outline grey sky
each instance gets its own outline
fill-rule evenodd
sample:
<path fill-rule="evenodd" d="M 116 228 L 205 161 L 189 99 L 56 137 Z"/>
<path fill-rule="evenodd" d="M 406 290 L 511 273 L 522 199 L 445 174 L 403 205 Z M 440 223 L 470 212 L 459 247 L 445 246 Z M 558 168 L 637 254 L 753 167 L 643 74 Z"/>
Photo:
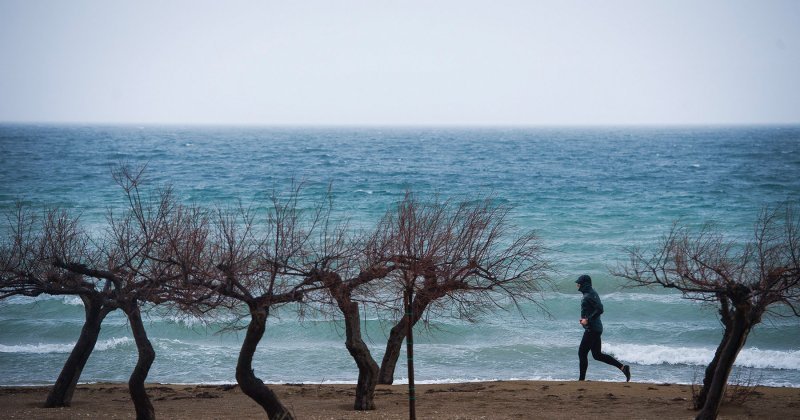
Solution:
<path fill-rule="evenodd" d="M 0 122 L 41 122 L 265 124 L 483 124 L 494 125 L 800 123 L 800 1 L 464 1 L 73 1 L 0 0 Z"/>

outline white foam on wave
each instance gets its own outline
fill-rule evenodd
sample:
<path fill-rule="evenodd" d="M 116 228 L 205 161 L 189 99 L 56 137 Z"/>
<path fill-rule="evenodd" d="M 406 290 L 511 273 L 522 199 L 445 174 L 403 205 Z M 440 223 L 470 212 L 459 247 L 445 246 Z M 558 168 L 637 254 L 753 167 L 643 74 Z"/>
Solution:
<path fill-rule="evenodd" d="M 501 380 L 497 378 L 442 378 L 440 379 L 421 380 L 417 379 L 415 380 L 415 384 L 451 384 L 466 383 L 487 382 L 491 382 Z M 408 384 L 408 380 L 407 376 L 402 378 L 398 378 L 392 383 L 398 385 L 403 385 Z"/>
<path fill-rule="evenodd" d="M 207 325 L 207 321 L 201 318 L 194 316 L 190 315 L 176 314 L 168 314 L 170 315 L 161 316 L 160 319 L 166 322 L 182 326 L 189 328 L 201 327 Z"/>
<path fill-rule="evenodd" d="M 68 343 L 48 344 L 44 343 L 32 344 L 6 345 L 0 344 L 0 353 L 20 353 L 37 354 L 60 353 L 70 353 L 76 343 Z M 126 337 L 119 337 L 101 341 L 95 345 L 94 351 L 105 351 L 133 342 L 132 338 Z"/>
<path fill-rule="evenodd" d="M 551 376 L 534 376 L 530 377 L 518 378 L 514 377 L 505 379 L 497 378 L 462 378 L 458 377 L 437 379 L 420 380 L 416 379 L 414 384 L 421 385 L 452 384 L 475 383 L 502 381 L 554 381 L 569 380 L 566 378 L 555 378 Z M 283 381 L 279 380 L 263 380 L 266 385 L 285 385 L 289 384 L 310 385 L 355 385 L 358 381 L 350 380 L 331 380 L 324 379 L 320 380 Z M 177 385 L 236 385 L 235 379 L 229 380 L 190 382 L 176 382 Z M 398 385 L 408 385 L 408 380 L 405 376 L 394 380 L 393 384 Z"/>
<path fill-rule="evenodd" d="M 38 354 L 47 353 L 67 353 L 71 351 L 75 344 L 46 344 L 40 343 L 38 344 L 4 345 L 0 343 L 0 353 L 34 353 Z"/>
<path fill-rule="evenodd" d="M 66 305 L 83 306 L 83 301 L 78 296 L 64 295 L 41 295 L 36 297 L 18 296 L 13 296 L 6 299 L 1 303 L 11 305 L 25 305 L 39 302 L 52 301 L 59 301 Z"/>
<path fill-rule="evenodd" d="M 83 307 L 85 305 L 84 304 L 80 297 L 76 296 L 60 296 L 57 298 L 60 298 L 64 304 L 69 305 L 75 306 L 79 306 Z"/>
<path fill-rule="evenodd" d="M 654 365 L 667 364 L 706 365 L 714 358 L 715 348 L 683 347 L 675 347 L 655 345 L 622 344 L 604 343 L 604 351 L 612 354 L 624 362 L 646 365 Z M 763 350 L 754 347 L 742 349 L 734 365 L 746 367 L 764 369 L 777 369 L 800 370 L 800 350 L 795 351 Z"/>
<path fill-rule="evenodd" d="M 198 349 L 205 351 L 220 349 L 224 350 L 227 349 L 238 349 L 239 344 L 235 343 L 232 345 L 205 343 L 199 344 L 194 342 L 184 341 L 179 339 L 163 338 L 154 338 L 150 341 L 156 344 L 155 345 L 167 347 L 172 349 L 180 347 Z"/>
<path fill-rule="evenodd" d="M 614 292 L 609 294 L 603 295 L 600 297 L 607 302 L 626 302 L 631 301 L 670 304 L 697 304 L 696 301 L 685 299 L 679 294 L 662 294 Z"/>
<path fill-rule="evenodd" d="M 762 368 L 788 369 L 793 370 L 800 370 L 800 350 L 792 351 L 759 350 L 758 348 L 744 349 L 737 358 L 737 364 L 744 366 Z"/>
<path fill-rule="evenodd" d="M 104 351 L 114 349 L 114 348 L 126 345 L 130 343 L 134 343 L 134 339 L 127 337 L 118 337 L 105 340 L 97 343 L 95 347 L 95 351 Z"/>
<path fill-rule="evenodd" d="M 600 295 L 603 302 L 642 302 L 687 305 L 685 304 L 696 305 L 702 304 L 694 300 L 683 298 L 681 294 L 672 293 L 668 294 L 632 292 L 612 292 Z M 579 293 L 569 293 L 555 292 L 553 293 L 544 293 L 543 295 L 545 302 L 549 299 L 561 299 L 575 301 L 580 301 L 583 296 Z"/>

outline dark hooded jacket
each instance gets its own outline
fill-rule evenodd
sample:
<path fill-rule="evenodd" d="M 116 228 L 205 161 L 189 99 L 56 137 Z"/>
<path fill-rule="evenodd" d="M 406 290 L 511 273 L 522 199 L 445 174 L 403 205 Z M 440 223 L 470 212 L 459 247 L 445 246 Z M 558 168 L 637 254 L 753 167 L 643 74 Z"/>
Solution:
<path fill-rule="evenodd" d="M 580 277 L 577 283 L 580 285 L 579 290 L 584 295 L 581 303 L 581 318 L 588 319 L 588 324 L 583 327 L 588 331 L 599 333 L 603 333 L 603 327 L 600 317 L 603 312 L 603 306 L 598 294 L 592 287 L 591 280 L 588 276 L 585 275 Z"/>

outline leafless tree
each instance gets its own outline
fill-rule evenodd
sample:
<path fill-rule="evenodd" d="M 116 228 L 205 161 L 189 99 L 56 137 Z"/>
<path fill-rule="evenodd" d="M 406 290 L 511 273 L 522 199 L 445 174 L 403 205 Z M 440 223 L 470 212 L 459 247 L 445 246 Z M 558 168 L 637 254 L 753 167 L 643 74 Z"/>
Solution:
<path fill-rule="evenodd" d="M 323 301 L 336 307 L 343 317 L 345 330 L 345 346 L 359 369 L 358 381 L 356 386 L 354 410 L 375 410 L 374 392 L 378 382 L 379 368 L 363 338 L 361 327 L 361 311 L 368 302 L 386 301 L 377 297 L 375 291 L 383 288 L 374 284 L 384 282 L 398 267 L 388 249 L 388 245 L 383 234 L 379 230 L 367 235 L 356 235 L 348 229 L 346 223 L 333 228 L 324 229 L 317 246 L 306 277 L 322 286 Z"/>
<path fill-rule="evenodd" d="M 0 299 L 16 295 L 34 297 L 42 294 L 79 296 L 84 303 L 85 320 L 79 337 L 47 398 L 46 407 L 70 406 L 73 393 L 81 373 L 95 345 L 100 332 L 101 323 L 107 314 L 118 308 L 114 300 L 110 298 L 110 284 L 103 284 L 94 278 L 84 276 L 59 267 L 57 262 L 70 261 L 97 261 L 99 256 L 89 247 L 89 237 L 82 229 L 78 218 L 58 209 L 48 209 L 39 213 L 19 203 L 14 210 L 6 216 L 6 234 L 0 247 Z"/>
<path fill-rule="evenodd" d="M 138 359 L 128 383 L 138 418 L 154 418 L 154 410 L 143 385 L 156 354 L 147 336 L 142 319 L 142 305 L 172 302 L 187 305 L 197 298 L 186 285 L 196 268 L 194 261 L 203 260 L 196 254 L 205 232 L 199 210 L 178 205 L 169 187 L 145 195 L 139 187 L 143 169 L 136 171 L 121 166 L 114 175 L 129 201 L 121 216 L 109 210 L 107 231 L 104 236 L 87 235 L 78 219 L 61 210 L 48 210 L 40 220 L 32 210 L 19 207 L 9 222 L 9 235 L 0 253 L 0 261 L 2 272 L 1 297 L 13 295 L 67 294 L 80 296 L 85 305 L 86 320 L 79 339 L 48 398 L 47 406 L 69 405 L 75 385 L 98 337 L 102 320 L 112 310 L 121 309 L 128 319 L 138 352 Z"/>
<path fill-rule="evenodd" d="M 237 362 L 236 378 L 243 391 L 264 408 L 270 418 L 292 418 L 290 412 L 252 370 L 253 355 L 265 331 L 267 317 L 275 306 L 323 297 L 343 313 L 347 346 L 359 369 L 355 409 L 374 409 L 374 391 L 380 371 L 361 335 L 360 309 L 368 304 L 396 309 L 405 295 L 409 315 L 393 328 L 388 348 L 397 354 L 408 331 L 426 313 L 441 309 L 471 320 L 477 313 L 521 300 L 534 300 L 549 271 L 539 239 L 530 232 L 513 238 L 507 208 L 484 199 L 471 203 L 421 203 L 410 194 L 367 235 L 355 235 L 345 223 L 332 223 L 330 201 L 304 211 L 300 203 L 301 186 L 295 186 L 285 199 L 273 194 L 262 217 L 260 209 L 241 207 L 211 211 L 179 204 L 169 187 L 146 193 L 140 188 L 143 171 L 122 167 L 114 175 L 125 194 L 128 206 L 120 213 L 109 211 L 107 235 L 97 238 L 82 232 L 78 219 L 57 211 L 47 212 L 42 223 L 33 221 L 32 213 L 19 210 L 10 225 L 14 227 L 0 254 L 2 273 L 1 295 L 74 294 L 86 301 L 87 323 L 69 364 L 75 366 L 66 378 L 62 401 L 68 401 L 82 368 L 95 343 L 103 317 L 114 308 L 123 310 L 129 320 L 140 357 L 128 383 L 139 418 L 153 418 L 154 412 L 143 385 L 155 355 L 140 317 L 143 305 L 171 305 L 199 314 L 221 307 L 245 308 L 248 325 Z M 397 356 L 390 363 L 393 371 Z"/>
<path fill-rule="evenodd" d="M 380 370 L 362 337 L 360 311 L 367 306 L 414 314 L 410 319 L 404 315 L 392 331 L 388 348 L 395 356 L 387 358 L 393 372 L 403 340 L 408 338 L 409 326 L 413 326 L 426 311 L 472 319 L 478 313 L 522 299 L 533 300 L 543 284 L 547 283 L 548 265 L 540 242 L 532 232 L 513 239 L 510 234 L 513 228 L 507 218 L 510 209 L 487 199 L 455 204 L 449 201 L 443 203 L 420 202 L 409 192 L 401 203 L 389 210 L 381 222 L 369 233 L 356 238 L 345 226 L 322 230 L 323 235 L 314 249 L 313 265 L 307 274 L 308 278 L 323 285 L 327 294 L 344 318 L 346 340 L 345 344 L 359 369 L 354 408 L 358 410 L 374 409 L 374 390 L 380 379 Z"/>
<path fill-rule="evenodd" d="M 767 209 L 762 211 L 755 226 L 752 238 L 746 243 L 727 239 L 708 225 L 696 233 L 677 222 L 653 253 L 648 253 L 638 248 L 629 249 L 629 262 L 615 270 L 614 274 L 630 281 L 630 286 L 658 286 L 679 290 L 684 298 L 717 304 L 724 332 L 711 363 L 706 368 L 702 388 L 695 401 L 695 408 L 700 410 L 697 419 L 713 419 L 717 416 L 732 367 L 752 328 L 761 322 L 765 315 L 800 316 L 800 241 L 799 220 L 792 207 L 787 205 L 773 210 Z"/>
<path fill-rule="evenodd" d="M 516 235 L 517 228 L 509 219 L 511 208 L 490 198 L 459 202 L 423 202 L 408 193 L 404 200 L 384 218 L 382 223 L 388 226 L 394 248 L 392 252 L 403 268 L 395 283 L 396 308 L 401 308 L 400 300 L 405 298 L 409 306 L 397 324 L 391 329 L 380 373 L 380 383 L 392 383 L 396 364 L 403 341 L 411 327 L 425 315 L 438 314 L 473 320 L 479 314 L 523 301 L 537 302 L 541 291 L 550 284 L 549 276 L 551 269 L 542 241 L 531 231 Z"/>
<path fill-rule="evenodd" d="M 276 394 L 255 375 L 252 365 L 254 353 L 266 330 L 266 323 L 272 308 L 289 303 L 301 303 L 308 294 L 320 288 L 315 279 L 308 276 L 308 247 L 320 224 L 323 216 L 322 206 L 307 212 L 300 208 L 299 202 L 302 185 L 294 186 L 288 197 L 283 198 L 274 193 L 266 207 L 264 219 L 259 219 L 257 210 L 241 206 L 231 209 L 218 209 L 212 221 L 212 235 L 210 243 L 210 256 L 218 272 L 196 283 L 201 287 L 221 297 L 219 304 L 235 307 L 245 306 L 249 320 L 236 367 L 236 379 L 243 392 L 260 405 L 271 419 L 286 419 L 293 418 L 292 414 L 280 401 Z"/>

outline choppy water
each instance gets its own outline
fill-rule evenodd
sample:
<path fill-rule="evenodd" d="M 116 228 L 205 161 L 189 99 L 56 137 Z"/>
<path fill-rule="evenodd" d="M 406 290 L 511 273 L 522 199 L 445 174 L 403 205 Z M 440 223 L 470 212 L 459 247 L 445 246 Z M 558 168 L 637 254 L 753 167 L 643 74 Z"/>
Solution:
<path fill-rule="evenodd" d="M 257 200 L 273 188 L 283 188 L 294 179 L 305 179 L 309 196 L 321 194 L 332 182 L 337 209 L 367 227 L 410 188 L 419 194 L 464 197 L 477 193 L 492 194 L 514 206 L 514 220 L 522 229 L 537 229 L 556 261 L 558 290 L 544 295 L 550 318 L 526 306 L 525 319 L 516 312 L 500 312 L 472 324 L 452 319 L 434 319 L 431 332 L 419 330 L 415 353 L 417 381 L 430 382 L 500 379 L 576 379 L 577 349 L 582 331 L 577 324 L 580 298 L 571 281 L 581 273 L 591 274 L 605 305 L 604 349 L 632 366 L 635 381 L 690 383 L 712 356 L 722 331 L 713 309 L 659 290 L 620 290 L 620 282 L 608 275 L 608 268 L 624 258 L 623 246 L 653 244 L 678 217 L 691 225 L 711 221 L 731 236 L 746 238 L 761 206 L 787 201 L 800 202 L 800 127 L 456 129 L 392 128 L 224 128 L 25 126 L 0 125 L 0 209 L 9 209 L 18 198 L 37 206 L 58 205 L 80 211 L 86 224 L 100 228 L 107 208 L 122 205 L 122 196 L 110 177 L 110 168 L 118 162 L 147 163 L 149 180 L 172 183 L 184 200 L 205 203 Z M 0 385 L 52 383 L 79 333 L 84 312 L 78 298 L 10 299 L 0 304 Z M 271 320 L 255 361 L 256 375 L 270 382 L 356 382 L 357 370 L 344 347 L 340 322 L 310 318 L 301 323 L 288 315 Z M 198 383 L 234 382 L 234 370 L 241 334 L 216 334 L 200 325 L 153 313 L 146 325 L 158 355 L 148 380 L 155 382 Z M 755 329 L 738 360 L 738 370 L 764 384 L 800 387 L 800 321 L 795 317 L 768 320 Z M 121 313 L 107 317 L 99 342 L 82 376 L 83 381 L 125 381 L 135 363 L 135 346 Z M 380 361 L 386 325 L 375 319 L 366 322 L 374 356 Z M 612 368 L 590 360 L 588 380 L 618 380 L 622 374 Z M 404 377 L 403 357 L 397 375 Z"/>

